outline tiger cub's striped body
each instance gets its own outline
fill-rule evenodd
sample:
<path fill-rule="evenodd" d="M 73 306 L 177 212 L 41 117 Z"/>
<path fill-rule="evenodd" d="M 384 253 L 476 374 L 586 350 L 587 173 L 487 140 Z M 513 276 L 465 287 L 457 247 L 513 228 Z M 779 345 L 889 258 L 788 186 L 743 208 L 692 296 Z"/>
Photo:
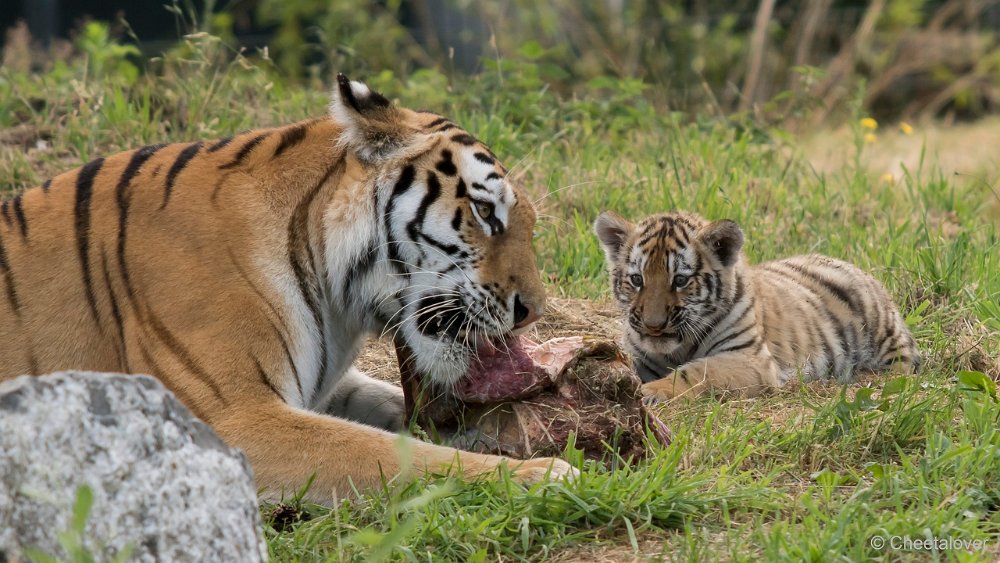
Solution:
<path fill-rule="evenodd" d="M 671 213 L 652 216 L 635 225 L 607 211 L 600 216 L 594 226 L 605 250 L 614 297 L 625 313 L 624 342 L 644 383 L 643 392 L 648 398 L 662 400 L 714 390 L 753 396 L 768 388 L 781 386 L 800 373 L 805 379 L 831 377 L 847 382 L 857 370 L 881 371 L 895 365 L 906 371 L 919 366 L 917 346 L 895 305 L 879 282 L 852 264 L 824 256 L 810 254 L 750 266 L 742 253 L 743 233 L 733 221 L 710 222 L 695 214 Z"/>
<path fill-rule="evenodd" d="M 442 116 L 399 108 L 365 86 L 340 76 L 329 116 L 276 129 L 252 131 L 217 141 L 152 146 L 95 160 L 4 203 L 0 235 L 0 380 L 67 369 L 152 374 L 230 444 L 247 452 L 259 486 L 272 496 L 293 492 L 315 477 L 309 496 L 322 503 L 401 472 L 404 452 L 418 471 L 444 472 L 457 461 L 468 475 L 489 474 L 504 460 L 401 438 L 390 432 L 404 425 L 401 389 L 366 377 L 352 363 L 368 335 L 392 335 L 409 348 L 420 371 L 446 385 L 465 375 L 483 339 L 502 338 L 538 319 L 545 297 L 530 243 L 535 215 L 530 200 L 506 179 L 506 170 L 485 145 Z M 573 473 L 566 462 L 540 459 L 511 465 L 515 476 L 533 481 L 552 467 L 555 475 Z"/>

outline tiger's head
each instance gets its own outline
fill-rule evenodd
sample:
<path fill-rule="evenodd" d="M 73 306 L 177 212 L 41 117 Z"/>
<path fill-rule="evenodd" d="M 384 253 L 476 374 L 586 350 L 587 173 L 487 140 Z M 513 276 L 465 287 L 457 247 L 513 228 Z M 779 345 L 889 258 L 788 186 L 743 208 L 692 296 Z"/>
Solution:
<path fill-rule="evenodd" d="M 603 212 L 595 222 L 595 231 L 604 249 L 614 297 L 626 315 L 626 344 L 645 353 L 667 355 L 677 349 L 681 344 L 703 336 L 717 317 L 729 309 L 723 289 L 732 286 L 735 269 L 742 259 L 743 234 L 737 224 L 728 220 L 710 222 L 697 215 L 677 212 L 650 216 L 636 225 L 611 212 Z"/>
<path fill-rule="evenodd" d="M 343 265 L 342 297 L 357 312 L 375 319 L 369 329 L 391 335 L 410 350 L 417 370 L 440 384 L 453 384 L 469 372 L 483 355 L 515 347 L 514 333 L 522 331 L 542 316 L 546 300 L 532 245 L 536 215 L 531 200 L 508 178 L 507 170 L 489 148 L 448 119 L 435 114 L 400 108 L 365 85 L 340 76 L 331 109 L 333 120 L 343 126 L 339 144 L 358 159 L 357 182 L 368 185 L 366 206 L 370 214 L 349 225 L 357 240 L 335 252 Z"/>

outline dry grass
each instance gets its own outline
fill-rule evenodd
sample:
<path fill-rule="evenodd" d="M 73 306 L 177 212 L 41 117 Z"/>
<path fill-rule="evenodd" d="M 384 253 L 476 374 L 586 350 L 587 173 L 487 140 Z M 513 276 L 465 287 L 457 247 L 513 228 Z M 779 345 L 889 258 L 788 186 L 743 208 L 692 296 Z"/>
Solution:
<path fill-rule="evenodd" d="M 917 124 L 910 135 L 903 133 L 897 124 L 883 124 L 875 132 L 876 140 L 865 147 L 865 165 L 874 176 L 880 178 L 888 174 L 898 181 L 907 171 L 914 172 L 922 166 L 927 169 L 933 165 L 947 175 L 954 176 L 961 181 L 995 183 L 1000 175 L 1000 156 L 995 149 L 1000 143 L 1000 117 L 988 117 L 974 122 L 949 124 L 939 123 Z M 851 165 L 854 154 L 851 128 L 843 126 L 833 130 L 824 130 L 803 141 L 803 150 L 809 163 L 820 173 L 836 173 Z"/>

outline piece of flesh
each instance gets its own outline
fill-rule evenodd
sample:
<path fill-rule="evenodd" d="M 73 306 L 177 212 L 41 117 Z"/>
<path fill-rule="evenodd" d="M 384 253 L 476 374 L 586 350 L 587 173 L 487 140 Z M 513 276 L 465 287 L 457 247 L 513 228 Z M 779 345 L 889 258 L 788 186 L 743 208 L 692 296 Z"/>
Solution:
<path fill-rule="evenodd" d="M 450 389 L 435 388 L 411 368 L 411 351 L 397 343 L 408 420 L 414 421 L 438 441 L 469 450 L 524 458 L 540 455 L 560 455 L 572 436 L 576 445 L 590 459 L 603 459 L 610 445 L 623 458 L 639 459 L 645 455 L 645 438 L 647 429 L 660 443 L 669 443 L 669 432 L 657 417 L 647 412 L 639 393 L 639 381 L 614 343 L 575 337 L 556 338 L 537 345 L 525 337 L 512 337 L 497 345 L 483 345 L 477 351 L 477 358 L 466 376 Z"/>

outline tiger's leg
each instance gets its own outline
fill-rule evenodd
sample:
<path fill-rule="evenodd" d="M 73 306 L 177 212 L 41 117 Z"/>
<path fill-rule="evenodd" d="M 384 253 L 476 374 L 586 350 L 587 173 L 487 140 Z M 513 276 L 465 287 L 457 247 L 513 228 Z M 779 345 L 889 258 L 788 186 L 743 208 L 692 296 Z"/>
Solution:
<path fill-rule="evenodd" d="M 374 379 L 352 366 L 342 377 L 335 387 L 332 398 L 323 411 L 329 415 L 354 421 L 391 431 L 397 431 L 404 428 L 404 406 L 402 389 L 390 383 Z"/>
<path fill-rule="evenodd" d="M 710 391 L 717 392 L 734 393 L 744 397 L 750 397 L 758 395 L 769 388 L 781 386 L 780 368 L 765 348 L 755 353 L 740 351 L 728 352 L 695 360 L 681 366 L 663 378 L 643 385 L 641 389 L 647 403 L 670 400 L 679 397 L 693 398 Z"/>
<path fill-rule="evenodd" d="M 349 421 L 291 407 L 274 397 L 257 396 L 250 404 L 243 402 L 212 418 L 210 422 L 226 443 L 242 449 L 250 460 L 258 487 L 264 489 L 263 497 L 272 498 L 293 494 L 313 476 L 314 480 L 306 496 L 313 501 L 326 504 L 351 494 L 355 485 L 358 489 L 371 488 L 407 470 L 408 463 L 415 473 L 445 473 L 460 466 L 465 477 L 492 476 L 501 463 L 510 467 L 515 478 L 522 482 L 537 482 L 548 474 L 553 478 L 577 475 L 576 469 L 564 461 L 552 458 L 541 458 L 523 461 L 462 451 L 435 445 Z"/>

